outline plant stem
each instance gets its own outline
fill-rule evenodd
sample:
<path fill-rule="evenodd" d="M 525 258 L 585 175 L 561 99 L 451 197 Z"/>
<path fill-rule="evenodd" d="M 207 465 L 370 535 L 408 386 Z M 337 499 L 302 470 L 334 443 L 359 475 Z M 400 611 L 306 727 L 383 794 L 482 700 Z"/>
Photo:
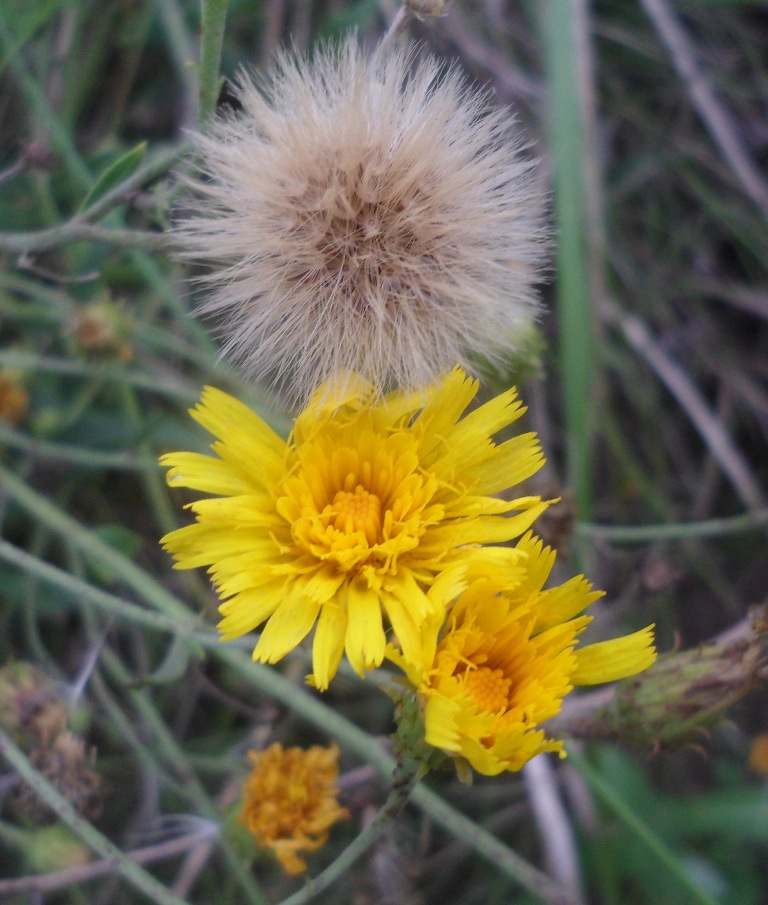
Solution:
<path fill-rule="evenodd" d="M 327 888 L 346 873 L 353 863 L 369 849 L 404 807 L 419 777 L 417 770 L 406 771 L 398 769 L 395 773 L 392 789 L 387 799 L 372 821 L 338 857 L 318 876 L 310 881 L 303 889 L 283 900 L 282 905 L 304 905 Z"/>
<path fill-rule="evenodd" d="M 202 0 L 201 50 L 200 63 L 200 88 L 199 121 L 202 126 L 212 115 L 215 110 L 220 88 L 220 79 L 219 74 L 228 0 Z"/>
<path fill-rule="evenodd" d="M 585 111 L 579 87 L 582 83 L 576 17 L 576 3 L 572 0 L 549 0 L 544 6 L 543 23 L 550 95 L 550 139 L 553 164 L 554 205 L 557 228 L 557 292 L 560 370 L 563 390 L 563 405 L 566 439 L 566 479 L 573 492 L 579 518 L 590 519 L 592 507 L 592 469 L 591 454 L 594 335 L 590 285 L 587 205 Z"/>

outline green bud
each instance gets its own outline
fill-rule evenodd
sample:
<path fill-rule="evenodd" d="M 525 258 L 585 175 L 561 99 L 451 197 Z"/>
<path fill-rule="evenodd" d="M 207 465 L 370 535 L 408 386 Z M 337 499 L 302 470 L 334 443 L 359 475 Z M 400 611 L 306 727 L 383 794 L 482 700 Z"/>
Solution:
<path fill-rule="evenodd" d="M 68 828 L 60 825 L 53 825 L 34 830 L 28 834 L 28 840 L 25 850 L 28 870 L 32 873 L 44 873 L 67 869 L 88 863 L 91 859 L 90 850 L 79 841 Z"/>

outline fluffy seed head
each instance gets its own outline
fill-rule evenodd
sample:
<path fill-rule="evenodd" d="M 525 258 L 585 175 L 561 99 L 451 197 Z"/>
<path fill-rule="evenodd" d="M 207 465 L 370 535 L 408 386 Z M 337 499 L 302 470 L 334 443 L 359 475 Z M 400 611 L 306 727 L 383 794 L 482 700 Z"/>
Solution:
<path fill-rule="evenodd" d="M 184 257 L 216 267 L 205 279 L 211 291 L 199 311 L 217 317 L 226 342 L 224 351 L 254 376 L 275 378 L 294 400 L 304 400 L 321 382 L 340 370 L 357 371 L 382 391 L 393 386 L 422 386 L 457 363 L 470 368 L 477 357 L 493 360 L 515 348 L 515 333 L 537 313 L 534 288 L 546 247 L 541 194 L 531 161 L 521 156 L 519 136 L 510 113 L 496 108 L 491 95 L 468 86 L 459 72 L 411 49 L 376 50 L 367 56 L 352 37 L 338 46 L 324 45 L 308 60 L 284 52 L 272 72 L 259 81 L 243 71 L 235 90 L 243 111 L 219 118 L 197 139 L 202 176 L 190 179 L 195 211 L 177 225 Z"/>

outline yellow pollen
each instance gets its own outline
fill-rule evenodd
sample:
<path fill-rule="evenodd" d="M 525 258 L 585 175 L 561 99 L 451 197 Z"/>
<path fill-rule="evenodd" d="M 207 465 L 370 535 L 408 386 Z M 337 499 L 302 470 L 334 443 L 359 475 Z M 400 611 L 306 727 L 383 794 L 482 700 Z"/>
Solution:
<path fill-rule="evenodd" d="M 498 713 L 506 709 L 509 705 L 510 678 L 505 677 L 501 669 L 490 669 L 483 666 L 467 674 L 466 681 L 466 689 L 481 711 L 493 713 Z"/>
<path fill-rule="evenodd" d="M 353 491 L 347 490 L 338 491 L 333 498 L 332 503 L 334 514 L 333 524 L 336 529 L 345 533 L 363 532 L 369 545 L 374 545 L 379 542 L 381 523 L 381 502 L 378 496 L 369 492 L 358 484 Z"/>

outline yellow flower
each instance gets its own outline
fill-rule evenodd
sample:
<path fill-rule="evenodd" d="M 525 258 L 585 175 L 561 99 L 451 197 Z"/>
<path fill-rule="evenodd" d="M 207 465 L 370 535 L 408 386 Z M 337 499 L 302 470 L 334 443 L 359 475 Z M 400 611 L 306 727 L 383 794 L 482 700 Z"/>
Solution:
<path fill-rule="evenodd" d="M 255 838 L 259 845 L 271 848 L 287 873 L 296 874 L 306 869 L 306 864 L 297 852 L 317 850 L 326 843 L 330 827 L 337 821 L 348 817 L 348 811 L 337 803 L 338 749 L 334 744 L 328 748 L 313 746 L 305 751 L 297 747 L 285 749 L 278 743 L 263 751 L 249 753 L 253 768 L 244 786 L 244 802 L 240 821 Z"/>
<path fill-rule="evenodd" d="M 167 535 L 162 541 L 181 569 L 208 566 L 222 601 L 220 630 L 227 641 L 267 623 L 254 651 L 254 659 L 273 664 L 301 643 L 315 625 L 313 656 L 314 683 L 322 690 L 328 687 L 344 652 L 358 674 L 381 664 L 386 646 L 382 609 L 405 655 L 412 658 L 419 654 L 422 623 L 441 607 L 425 593 L 438 574 L 458 575 L 475 545 L 508 541 L 526 531 L 548 504 L 530 496 L 507 501 L 490 496 L 531 476 L 544 461 L 535 434 L 525 433 L 496 445 L 490 437 L 518 419 L 525 409 L 511 389 L 462 417 L 477 391 L 478 384 L 457 368 L 440 381 L 418 392 L 394 392 L 381 399 L 373 386 L 352 374 L 339 379 L 347 395 L 325 384 L 298 418 L 286 444 L 251 410 L 225 393 L 207 387 L 192 416 L 219 439 L 212 446 L 217 458 L 182 451 L 164 456 L 160 463 L 169 466 L 168 483 L 219 495 L 190 505 L 198 521 Z"/>
<path fill-rule="evenodd" d="M 648 667 L 655 659 L 652 626 L 627 636 L 578 648 L 578 637 L 592 617 L 579 615 L 600 596 L 582 575 L 543 591 L 556 555 L 529 532 L 516 544 L 517 559 L 512 558 L 513 550 L 481 550 L 465 574 L 466 586 L 454 603 L 444 624 L 436 617 L 425 628 L 421 658 L 414 662 L 390 645 L 387 656 L 402 667 L 422 699 L 426 743 L 465 759 L 477 772 L 488 775 L 521 768 L 529 759 L 546 750 L 564 754 L 562 742 L 548 738 L 540 725 L 560 711 L 563 699 L 574 686 L 612 681 L 632 675 Z M 438 579 L 430 592 L 433 596 L 451 592 Z"/>

